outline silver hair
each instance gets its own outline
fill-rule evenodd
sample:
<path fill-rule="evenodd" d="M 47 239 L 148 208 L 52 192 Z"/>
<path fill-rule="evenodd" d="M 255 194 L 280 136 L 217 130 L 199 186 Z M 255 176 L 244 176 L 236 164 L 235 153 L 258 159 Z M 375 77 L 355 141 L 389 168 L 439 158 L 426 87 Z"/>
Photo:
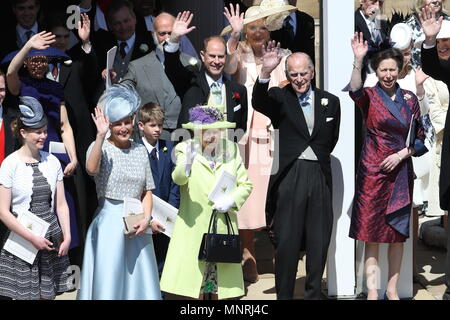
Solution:
<path fill-rule="evenodd" d="M 309 69 L 312 71 L 314 71 L 314 63 L 309 55 L 305 53 L 301 52 L 294 52 L 296 53 L 292 53 L 286 58 L 285 63 L 285 71 L 288 72 L 289 72 L 288 64 L 288 60 L 292 57 L 297 56 L 304 56 L 307 60 Z"/>

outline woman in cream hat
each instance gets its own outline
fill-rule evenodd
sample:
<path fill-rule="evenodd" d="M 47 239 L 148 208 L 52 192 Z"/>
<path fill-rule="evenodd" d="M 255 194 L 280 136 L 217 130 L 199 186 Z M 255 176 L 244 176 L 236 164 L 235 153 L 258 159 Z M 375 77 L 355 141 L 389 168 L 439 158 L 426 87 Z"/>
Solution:
<path fill-rule="evenodd" d="M 157 222 L 151 220 L 153 179 L 146 148 L 130 139 L 133 130 L 134 114 L 140 106 L 140 99 L 135 89 L 128 85 L 116 84 L 107 89 L 100 99 L 93 118 L 97 129 L 97 138 L 90 146 L 87 152 L 86 170 L 95 180 L 99 205 L 95 217 L 87 232 L 80 286 L 77 299 L 86 300 L 161 300 L 158 273 L 151 234 L 145 233 L 150 226 L 154 233 L 160 232 L 162 226 Z M 125 197 L 141 200 L 145 217 L 134 226 L 135 234 L 131 237 L 124 236 L 123 201 Z M 109 130 L 110 136 L 104 139 Z"/>
<path fill-rule="evenodd" d="M 270 39 L 270 31 L 280 29 L 286 16 L 298 8 L 286 4 L 285 0 L 263 0 L 259 6 L 251 6 L 244 14 L 239 12 L 239 6 L 230 5 L 230 10 L 226 8 L 224 13 L 230 24 L 222 33 L 232 32 L 227 43 L 228 59 L 225 68 L 225 72 L 233 75 L 233 80 L 246 86 L 248 99 L 248 111 L 247 134 L 240 142 L 241 153 L 248 171 L 250 179 L 254 185 L 254 189 L 248 200 L 239 213 L 238 220 L 243 249 L 243 257 L 244 279 L 251 282 L 256 282 L 258 278 L 253 237 L 255 231 L 266 227 L 265 210 L 266 196 L 272 165 L 273 142 L 272 137 L 273 128 L 270 121 L 267 117 L 253 109 L 251 101 L 253 88 L 262 66 L 262 49 Z M 271 74 L 269 87 L 277 86 L 286 79 L 284 68 L 286 58 L 291 52 L 286 49 L 282 49 L 283 60 Z M 245 41 L 239 41 L 242 31 L 245 37 Z"/>
<path fill-rule="evenodd" d="M 180 143 L 175 147 L 176 166 L 172 174 L 173 181 L 180 185 L 180 208 L 169 246 L 161 280 L 161 290 L 177 295 L 197 299 L 225 299 L 237 297 L 244 295 L 244 286 L 241 263 L 208 263 L 198 260 L 199 250 L 203 234 L 207 232 L 212 211 L 219 211 L 217 226 L 218 233 L 226 233 L 225 216 L 219 213 L 228 212 L 234 229 L 237 230 L 237 212 L 246 200 L 252 189 L 252 183 L 250 182 L 236 143 L 223 138 L 224 129 L 235 127 L 235 123 L 224 121 L 224 116 L 218 109 L 211 107 L 194 107 L 189 110 L 190 116 L 190 123 L 183 124 L 183 128 L 194 130 L 194 138 Z M 214 203 L 207 199 L 217 180 L 225 170 L 236 177 L 236 188 L 219 203 Z"/>

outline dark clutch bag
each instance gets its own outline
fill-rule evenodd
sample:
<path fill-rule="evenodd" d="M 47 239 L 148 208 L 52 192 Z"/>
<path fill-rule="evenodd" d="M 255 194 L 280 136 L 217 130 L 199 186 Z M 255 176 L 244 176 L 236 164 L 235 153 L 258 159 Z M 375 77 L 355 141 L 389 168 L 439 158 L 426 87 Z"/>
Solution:
<path fill-rule="evenodd" d="M 215 209 L 211 216 L 208 231 L 208 233 L 203 234 L 202 242 L 201 243 L 198 258 L 200 261 L 219 263 L 241 263 L 241 258 L 240 239 L 239 235 L 234 233 L 230 218 L 228 213 L 224 213 L 227 225 L 228 234 L 217 234 L 217 217 L 218 213 Z"/>

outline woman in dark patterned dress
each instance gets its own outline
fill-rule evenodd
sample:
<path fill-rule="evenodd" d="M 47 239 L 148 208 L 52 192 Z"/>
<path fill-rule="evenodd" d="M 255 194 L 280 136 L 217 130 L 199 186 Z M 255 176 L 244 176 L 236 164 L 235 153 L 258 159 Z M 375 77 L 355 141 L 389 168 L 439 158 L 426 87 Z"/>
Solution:
<path fill-rule="evenodd" d="M 0 295 L 22 300 L 41 299 L 54 299 L 56 295 L 73 289 L 72 280 L 66 272 L 69 266 L 69 260 L 67 254 L 71 240 L 69 217 L 69 211 L 65 197 L 61 165 L 56 157 L 42 150 L 47 136 L 47 120 L 40 104 L 37 100 L 31 97 L 21 97 L 20 111 L 21 115 L 15 124 L 14 133 L 18 139 L 22 141 L 23 146 L 4 160 L 0 169 L 0 219 L 10 230 L 21 236 L 39 250 L 33 264 L 28 263 L 5 250 L 4 245 L 11 232 L 7 232 L 1 241 L 0 260 Z M 26 227 L 18 222 L 16 217 L 25 212 L 29 212 L 50 224 L 45 237 L 37 236 Z"/>
<path fill-rule="evenodd" d="M 73 176 L 78 165 L 73 131 L 68 118 L 68 112 L 64 102 L 64 90 L 61 84 L 46 77 L 51 63 L 55 64 L 70 59 L 64 52 L 48 46 L 54 42 L 55 36 L 51 33 L 40 32 L 29 39 L 21 50 L 9 54 L 4 58 L 3 63 L 11 61 L 7 73 L 7 82 L 8 90 L 15 96 L 30 96 L 36 98 L 40 103 L 48 120 L 48 135 L 43 150 L 50 153 L 50 142 L 62 142 L 68 153 L 53 153 L 60 161 L 64 175 L 66 198 L 70 212 L 71 231 L 72 237 L 71 249 L 79 246 L 80 242 L 77 219 L 77 196 Z"/>
<path fill-rule="evenodd" d="M 376 72 L 379 81 L 375 87 L 362 88 L 361 72 L 362 62 L 368 50 L 367 42 L 364 43 L 362 34 L 355 33 L 352 44 L 355 59 L 350 86 L 351 91 L 350 95 L 362 112 L 366 127 L 366 136 L 357 172 L 356 190 L 349 237 L 365 242 L 365 270 L 368 287 L 368 300 L 378 299 L 377 289 L 369 286 L 378 263 L 378 243 L 389 243 L 388 255 L 389 267 L 389 275 L 385 299 L 399 299 L 397 292 L 397 283 L 399 276 L 403 251 L 403 244 L 409 235 L 409 221 L 411 212 L 414 175 L 411 156 L 419 156 L 428 151 L 424 145 L 424 132 L 419 120 L 420 110 L 417 98 L 411 91 L 401 89 L 397 83 L 398 74 L 403 65 L 403 56 L 398 49 L 389 49 L 379 53 L 371 60 L 371 66 Z M 411 127 L 411 136 L 407 135 Z"/>

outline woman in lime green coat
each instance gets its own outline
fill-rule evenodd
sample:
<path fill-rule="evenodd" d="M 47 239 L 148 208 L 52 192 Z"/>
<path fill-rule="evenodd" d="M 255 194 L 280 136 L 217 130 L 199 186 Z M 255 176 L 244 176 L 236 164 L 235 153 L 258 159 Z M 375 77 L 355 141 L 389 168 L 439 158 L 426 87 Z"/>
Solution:
<path fill-rule="evenodd" d="M 225 129 L 235 127 L 234 123 L 224 121 L 224 117 L 216 108 L 204 107 L 195 107 L 190 110 L 190 122 L 183 125 L 183 128 L 194 130 L 194 138 L 178 144 L 175 149 L 176 161 L 176 166 L 172 174 L 173 181 L 180 185 L 181 202 L 178 217 L 175 224 L 168 250 L 164 268 L 161 279 L 161 290 L 173 294 L 196 299 L 201 299 L 210 293 L 213 299 L 226 299 L 244 295 L 244 287 L 241 263 L 208 263 L 198 260 L 198 254 L 203 234 L 207 232 L 212 211 L 216 209 L 220 212 L 229 212 L 233 227 L 236 233 L 238 229 L 236 213 L 251 193 L 252 185 L 248 178 L 247 173 L 240 155 L 237 144 L 222 138 Z M 214 186 L 216 181 L 223 171 L 233 174 L 236 178 L 236 187 L 231 194 L 219 203 L 214 203 L 207 199 Z M 219 213 L 217 225 L 218 233 L 227 233 L 226 224 L 224 215 Z"/>

